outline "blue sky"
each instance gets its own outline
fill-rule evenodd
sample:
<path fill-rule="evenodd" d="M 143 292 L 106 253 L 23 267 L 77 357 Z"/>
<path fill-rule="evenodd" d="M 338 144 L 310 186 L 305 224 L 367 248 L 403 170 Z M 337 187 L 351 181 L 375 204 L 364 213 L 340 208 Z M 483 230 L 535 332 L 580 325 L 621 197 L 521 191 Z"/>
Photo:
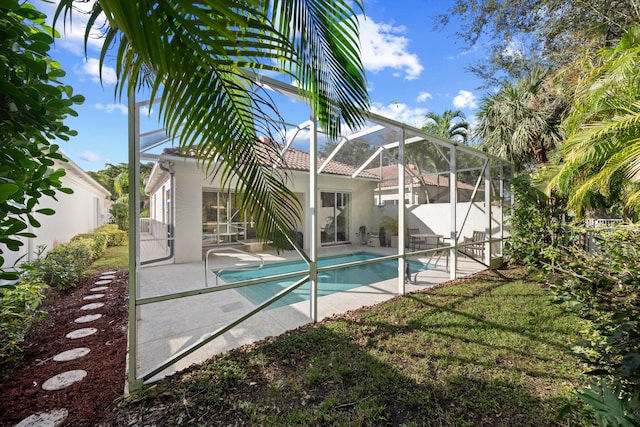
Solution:
<path fill-rule="evenodd" d="M 465 113 L 468 121 L 472 122 L 484 92 L 478 89 L 482 82 L 465 69 L 484 55 L 482 49 L 474 48 L 466 50 L 455 34 L 458 27 L 454 20 L 443 30 L 436 30 L 435 16 L 448 10 L 450 0 L 365 0 L 366 17 L 361 20 L 361 45 L 373 112 L 420 128 L 424 122 L 424 115 L 428 112 L 442 113 L 446 109 L 458 109 Z M 84 16 L 74 14 L 73 27 L 58 28 L 62 35 L 50 53 L 67 73 L 63 83 L 73 86 L 74 92 L 86 96 L 86 103 L 76 108 L 80 117 L 68 119 L 67 125 L 79 132 L 78 136 L 60 144 L 63 151 L 84 170 L 99 170 L 104 168 L 106 163 L 128 162 L 127 135 L 127 98 L 118 99 L 114 97 L 115 71 L 111 66 L 104 69 L 101 83 L 98 73 L 99 40 L 92 40 L 85 59 L 82 37 Z M 31 0 L 34 5 L 52 17 L 55 6 L 39 0 Z M 283 105 L 280 112 L 289 120 L 289 111 L 301 110 L 293 106 Z M 308 119 L 302 116 L 296 123 Z"/>

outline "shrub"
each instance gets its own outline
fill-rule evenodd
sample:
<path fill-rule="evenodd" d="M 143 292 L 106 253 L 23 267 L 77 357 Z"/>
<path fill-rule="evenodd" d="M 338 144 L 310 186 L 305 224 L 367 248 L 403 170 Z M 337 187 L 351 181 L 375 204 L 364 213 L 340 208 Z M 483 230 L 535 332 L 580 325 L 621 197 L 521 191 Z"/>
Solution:
<path fill-rule="evenodd" d="M 535 267 L 547 267 L 553 265 L 558 254 L 558 247 L 565 243 L 566 237 L 564 225 L 566 215 L 563 200 L 553 197 L 549 197 L 533 186 L 529 175 L 522 175 L 513 179 L 512 184 L 514 199 L 513 207 L 510 211 L 511 238 L 506 242 L 505 251 L 509 256 L 512 263 Z"/>
<path fill-rule="evenodd" d="M 92 261 L 97 259 L 101 257 L 104 253 L 107 247 L 109 238 L 106 233 L 97 232 L 93 234 L 93 239 L 91 249 L 92 249 L 91 258 Z"/>
<path fill-rule="evenodd" d="M 588 337 L 575 348 L 575 355 L 592 367 L 588 374 L 598 378 L 600 386 L 592 386 L 579 395 L 597 412 L 597 419 L 605 420 L 620 413 L 620 408 L 634 407 L 640 396 L 640 288 L 638 281 L 640 266 L 637 261 L 640 250 L 640 228 L 622 227 L 614 230 L 597 231 L 589 230 L 598 242 L 596 254 L 587 252 L 578 244 L 563 246 L 561 256 L 556 260 L 554 285 L 560 301 L 567 302 L 569 307 L 591 321 L 592 327 Z M 625 425 L 631 425 L 640 419 L 640 413 L 628 413 Z M 611 405 L 611 389 L 615 391 L 616 403 Z M 574 229 L 575 234 L 587 233 L 586 230 Z M 593 406 L 600 395 L 599 405 Z"/>
<path fill-rule="evenodd" d="M 82 277 L 86 268 L 91 260 L 93 240 L 89 239 L 77 239 L 70 242 L 59 246 L 48 252 L 45 258 L 34 260 L 32 268 L 32 273 L 43 282 L 56 289 L 62 291 L 75 287 Z"/>
<path fill-rule="evenodd" d="M 114 203 L 111 207 L 110 213 L 113 223 L 118 226 L 119 229 L 126 231 L 128 230 L 128 212 L 129 208 L 127 203 L 119 201 Z"/>
<path fill-rule="evenodd" d="M 100 227 L 96 230 L 96 233 L 105 233 L 108 237 L 107 246 L 121 246 L 125 244 L 127 240 L 127 232 L 119 229 L 117 224 L 107 224 Z"/>
<path fill-rule="evenodd" d="M 11 361 L 21 350 L 20 345 L 24 340 L 26 334 L 36 322 L 40 320 L 45 314 L 37 310 L 44 298 L 44 291 L 47 287 L 36 277 L 22 279 L 18 285 L 0 287 L 0 361 L 4 362 Z"/>

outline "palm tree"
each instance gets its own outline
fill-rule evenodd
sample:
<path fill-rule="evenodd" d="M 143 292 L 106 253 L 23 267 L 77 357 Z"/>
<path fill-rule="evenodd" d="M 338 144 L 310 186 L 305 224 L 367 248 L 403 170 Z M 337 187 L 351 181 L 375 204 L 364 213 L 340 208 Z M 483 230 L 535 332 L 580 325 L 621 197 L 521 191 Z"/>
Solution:
<path fill-rule="evenodd" d="M 441 148 L 432 143 L 425 142 L 416 144 L 410 144 L 405 147 L 405 154 L 408 164 L 413 164 L 418 170 L 414 172 L 410 166 L 406 169 L 418 182 L 425 195 L 426 201 L 437 200 L 442 200 L 440 181 L 440 174 L 436 174 L 436 194 L 429 194 L 425 174 L 447 171 L 449 170 L 449 158 Z M 428 133 L 466 144 L 468 140 L 469 130 L 469 125 L 463 112 L 458 110 L 445 110 L 442 115 L 432 112 L 425 114 L 426 122 L 421 129 Z M 448 197 L 448 190 L 446 196 Z"/>
<path fill-rule="evenodd" d="M 553 85 L 549 70 L 534 66 L 528 75 L 513 83 L 505 83 L 498 92 L 483 99 L 478 115 L 479 124 L 474 134 L 481 142 L 481 148 L 490 153 L 514 162 L 516 171 L 529 170 L 548 163 L 550 154 L 562 139 L 560 124 L 566 107 L 561 91 Z"/>
<path fill-rule="evenodd" d="M 467 143 L 469 136 L 469 124 L 466 120 L 465 114 L 459 110 L 445 110 L 442 115 L 432 112 L 430 112 L 425 115 L 427 122 L 422 126 L 422 130 L 432 134 L 438 135 L 457 142 Z"/>
<path fill-rule="evenodd" d="M 255 72 L 274 72 L 297 81 L 300 94 L 316 114 L 320 125 L 331 137 L 338 137 L 342 125 L 355 128 L 362 125 L 369 102 L 359 50 L 357 21 L 349 0 L 287 0 L 222 2 L 215 0 L 175 0 L 170 2 L 105 0 L 97 0 L 88 20 L 88 27 L 99 21 L 102 12 L 107 21 L 100 61 L 101 67 L 115 48 L 119 94 L 131 93 L 145 84 L 150 88 L 151 98 L 160 97 L 159 115 L 170 137 L 180 136 L 181 149 L 195 149 L 201 165 L 209 172 L 221 174 L 223 185 L 228 186 L 233 176 L 240 178 L 236 190 L 244 194 L 240 208 L 256 219 L 258 235 L 266 239 L 279 235 L 278 230 L 293 230 L 300 216 L 300 203 L 286 184 L 287 177 L 276 171 L 261 167 L 259 160 L 267 149 L 278 155 L 275 142 L 267 147 L 257 141 L 261 133 L 272 138 L 279 133 L 271 119 L 279 116 L 271 97 L 255 83 Z M 69 18 L 75 0 L 61 0 L 54 20 Z M 362 10 L 363 0 L 355 0 L 356 7 Z"/>
<path fill-rule="evenodd" d="M 640 206 L 640 103 L 640 25 L 629 28 L 616 46 L 603 49 L 595 64 L 588 67 L 576 90 L 571 112 L 565 123 L 568 137 L 562 148 L 562 163 L 551 180 L 548 188 L 568 195 L 568 206 L 581 215 L 585 208 L 597 208 L 599 203 L 611 206 L 621 199 L 625 204 L 625 217 Z"/>

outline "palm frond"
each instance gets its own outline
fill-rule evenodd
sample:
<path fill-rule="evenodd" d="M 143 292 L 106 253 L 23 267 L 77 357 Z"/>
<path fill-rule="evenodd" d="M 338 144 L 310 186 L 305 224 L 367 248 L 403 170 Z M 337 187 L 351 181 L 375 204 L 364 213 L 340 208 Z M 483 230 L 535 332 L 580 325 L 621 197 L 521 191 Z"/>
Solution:
<path fill-rule="evenodd" d="M 337 136 L 342 123 L 355 128 L 361 125 L 369 104 L 362 64 L 359 53 L 357 20 L 348 0 L 199 0 L 135 1 L 99 0 L 90 17 L 92 23 L 102 11 L 108 20 L 100 62 L 102 66 L 114 47 L 116 51 L 117 90 L 120 94 L 134 91 L 147 84 L 150 88 L 152 97 L 160 96 L 160 117 L 170 137 L 179 135 L 182 149 L 194 149 L 202 167 L 212 173 L 220 173 L 225 185 L 231 185 L 234 176 L 239 178 L 237 189 L 243 193 L 242 208 L 254 216 L 260 237 L 272 239 L 283 234 L 277 230 L 294 230 L 300 215 L 300 204 L 287 185 L 287 175 L 262 166 L 261 158 L 269 148 L 257 138 L 265 134 L 270 141 L 279 133 L 273 120 L 280 118 L 274 103 L 265 90 L 255 86 L 249 72 L 271 70 L 299 81 L 302 94 L 317 114 L 321 125 L 333 136 Z M 56 18 L 67 17 L 73 0 L 62 0 L 56 12 Z M 362 1 L 358 0 L 355 4 L 362 9 Z"/>

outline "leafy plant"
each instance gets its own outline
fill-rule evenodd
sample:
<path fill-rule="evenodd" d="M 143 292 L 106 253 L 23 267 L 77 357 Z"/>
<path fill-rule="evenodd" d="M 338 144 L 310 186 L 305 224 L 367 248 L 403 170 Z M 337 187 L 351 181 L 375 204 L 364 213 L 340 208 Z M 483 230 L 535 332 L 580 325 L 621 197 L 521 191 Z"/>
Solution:
<path fill-rule="evenodd" d="M 0 62 L 4 65 L 0 70 L 0 83 L 3 92 L 0 98 L 2 147 L 0 157 L 0 279 L 17 280 L 18 272 L 7 271 L 4 265 L 3 250 L 18 251 L 23 245 L 23 239 L 36 237 L 28 228 L 41 226 L 33 214 L 51 215 L 55 212 L 51 209 L 36 209 L 39 200 L 45 196 L 55 198 L 56 192 L 71 193 L 71 189 L 64 187 L 61 179 L 65 173 L 63 169 L 52 169 L 56 161 L 66 161 L 58 151 L 59 147 L 49 141 L 56 139 L 66 140 L 77 133 L 63 124 L 63 120 L 76 113 L 71 107 L 84 101 L 83 96 L 73 95 L 73 89 L 59 81 L 66 73 L 47 55 L 53 41 L 51 28 L 45 25 L 45 16 L 29 3 L 15 0 L 5 0 L 0 6 Z"/>
<path fill-rule="evenodd" d="M 35 322 L 36 322 L 45 315 L 37 310 L 44 298 L 44 290 L 48 287 L 35 277 L 30 280 L 23 280 L 20 284 L 13 286 L 4 286 L 0 287 L 0 361 L 4 362 L 12 360 L 21 350 L 20 345 L 24 340 L 26 334 Z"/>
<path fill-rule="evenodd" d="M 92 258 L 92 250 L 93 242 L 89 239 L 79 239 L 69 243 L 61 245 L 48 252 L 45 258 L 35 260 L 30 268 L 31 274 L 38 278 L 53 288 L 62 291 L 75 287 L 82 278 L 87 267 Z"/>
<path fill-rule="evenodd" d="M 558 255 L 558 246 L 563 243 L 567 236 L 564 227 L 564 221 L 566 214 L 563 201 L 555 197 L 549 197 L 533 186 L 530 174 L 513 178 L 512 185 L 514 196 L 514 203 L 510 213 L 511 237 L 506 244 L 506 253 L 510 255 L 511 263 L 539 267 L 553 265 Z"/>
<path fill-rule="evenodd" d="M 608 419 L 618 419 L 622 407 L 633 407 L 640 393 L 640 298 L 637 278 L 640 273 L 640 267 L 637 262 L 640 251 L 640 227 L 621 227 L 614 230 L 599 230 L 574 228 L 571 232 L 584 237 L 572 240 L 573 244 L 561 246 L 554 270 L 556 277 L 552 282 L 560 301 L 567 303 L 567 307 L 589 320 L 592 325 L 588 336 L 575 347 L 574 354 L 591 367 L 588 375 L 600 378 L 601 382 L 597 387 L 592 385 L 580 395 L 595 411 L 597 419 L 601 426 L 619 425 Z M 583 246 L 584 242 L 594 239 L 596 250 L 586 251 Z M 596 403 L 596 395 L 600 396 L 600 403 Z M 613 390 L 616 397 L 612 398 Z"/>

